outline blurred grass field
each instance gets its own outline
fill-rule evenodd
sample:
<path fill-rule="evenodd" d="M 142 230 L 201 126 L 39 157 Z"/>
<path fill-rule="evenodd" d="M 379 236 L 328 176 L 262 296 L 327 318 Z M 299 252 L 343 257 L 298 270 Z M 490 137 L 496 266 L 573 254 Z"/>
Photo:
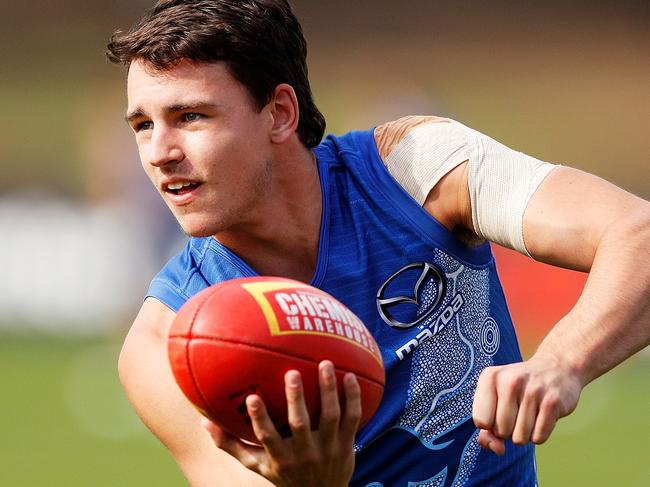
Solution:
<path fill-rule="evenodd" d="M 117 340 L 102 338 L 67 339 L 48 337 L 25 337 L 0 335 L 0 366 L 3 389 L 0 453 L 3 460 L 0 470 L 0 486 L 104 487 L 181 486 L 186 484 L 170 456 L 139 422 L 123 395 L 116 375 L 116 360 L 119 348 Z M 650 428 L 647 416 L 650 411 L 650 363 L 646 356 L 634 359 L 587 387 L 576 413 L 560 422 L 550 441 L 537 449 L 540 486 L 619 486 L 641 487 L 650 486 Z"/>
<path fill-rule="evenodd" d="M 139 422 L 122 393 L 116 373 L 117 346 L 104 339 L 71 339 L 1 336 L 0 341 L 0 366 L 3 388 L 3 398 L 0 419 L 2 467 L 0 471 L 0 486 L 28 487 L 29 486 L 76 487 L 181 486 L 186 483 L 170 456 Z"/>
<path fill-rule="evenodd" d="M 475 2 L 464 4 L 428 0 L 356 2 L 293 0 L 310 46 L 309 65 L 316 101 L 328 120 L 328 131 L 336 133 L 370 126 L 408 114 L 448 115 L 530 155 L 591 171 L 643 197 L 650 198 L 648 123 L 650 64 L 650 1 L 644 0 L 549 2 Z M 119 234 L 128 235 L 128 246 L 160 259 L 159 240 L 169 240 L 169 233 L 154 234 L 148 224 L 163 221 L 147 198 L 148 182 L 138 166 L 136 149 L 122 117 L 126 106 L 123 71 L 107 64 L 103 52 L 111 31 L 131 25 L 154 0 L 72 1 L 62 2 L 5 2 L 0 21 L 1 58 L 0 99 L 3 109 L 0 197 L 30 200 L 41 193 L 86 213 L 119 203 L 128 210 L 120 219 Z M 123 395 L 115 371 L 121 337 L 63 338 L 72 328 L 98 334 L 102 324 L 83 318 L 74 326 L 47 307 L 47 319 L 37 327 L 58 336 L 16 336 L 0 331 L 0 383 L 4 387 L 0 409 L 0 486 L 80 487 L 186 486 L 171 457 L 138 420 Z M 650 354 L 645 354 L 588 386 L 575 414 L 560 422 L 550 441 L 538 449 L 540 486 L 585 486 L 650 487 Z M 545 331 L 576 300 L 579 278 L 537 272 L 521 260 L 499 266 L 515 323 L 522 342 L 537 343 Z M 13 249 L 2 253 L 5 289 L 0 295 L 0 309 L 10 293 L 30 316 L 36 302 L 53 303 L 52 289 L 65 290 L 49 263 L 63 260 L 43 239 L 29 236 L 44 252 L 29 256 L 43 272 L 36 277 L 25 271 L 25 260 Z M 74 242 L 73 251 L 82 245 L 117 269 L 125 284 L 116 286 L 104 278 L 105 297 L 120 310 L 109 316 L 74 292 L 66 293 L 110 325 L 128 323 L 152 274 L 132 269 L 86 242 Z M 15 223 L 5 227 L 3 244 L 21 232 L 19 222 L 48 236 L 26 213 L 16 213 Z M 0 330 L 22 330 L 9 312 L 0 312 Z M 66 268 L 72 283 L 88 284 L 87 262 L 79 258 L 83 272 L 76 277 Z M 120 305 L 116 290 L 142 289 Z M 16 299 L 16 281 L 21 281 L 29 299 Z M 52 218 L 53 232 L 61 233 L 61 219 Z M 131 232 L 135 227 L 147 234 L 136 238 Z M 102 238 L 113 231 L 103 226 Z"/>

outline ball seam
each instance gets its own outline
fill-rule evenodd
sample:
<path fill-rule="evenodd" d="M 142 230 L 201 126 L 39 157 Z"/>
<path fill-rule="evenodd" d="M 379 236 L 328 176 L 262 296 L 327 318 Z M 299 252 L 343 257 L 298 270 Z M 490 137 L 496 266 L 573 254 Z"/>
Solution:
<path fill-rule="evenodd" d="M 211 416 L 215 416 L 214 412 L 211 407 L 199 385 L 195 377 L 195 376 L 190 358 L 190 346 L 191 338 L 194 337 L 192 333 L 196 318 L 202 308 L 215 293 L 214 287 L 211 293 L 209 291 L 199 304 L 198 303 L 191 317 L 190 324 L 188 331 L 188 336 L 183 338 L 187 338 L 185 354 L 187 362 L 187 366 L 189 373 L 189 375 L 196 390 L 206 408 L 206 410 Z M 174 335 L 170 335 L 169 338 L 174 338 Z"/>
<path fill-rule="evenodd" d="M 275 353 L 290 358 L 294 357 L 303 360 L 314 363 L 318 363 L 317 361 L 310 357 L 293 352 L 290 354 L 280 349 L 262 345 L 258 343 L 252 343 L 244 341 L 214 337 L 206 335 L 198 335 L 192 334 L 191 339 L 203 339 L 213 341 L 220 341 L 232 344 L 243 345 L 252 348 L 260 349 L 265 351 Z M 385 388 L 385 381 L 383 384 L 360 373 L 354 372 L 355 375 L 360 377 L 367 381 L 371 382 Z M 169 338 L 189 338 L 178 335 L 174 335 Z"/>

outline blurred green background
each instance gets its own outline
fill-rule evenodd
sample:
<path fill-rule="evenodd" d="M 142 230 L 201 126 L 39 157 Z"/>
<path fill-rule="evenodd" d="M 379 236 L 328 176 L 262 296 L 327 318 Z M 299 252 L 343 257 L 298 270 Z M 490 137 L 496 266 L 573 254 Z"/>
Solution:
<path fill-rule="evenodd" d="M 138 1 L 48 1 L 3 3 L 0 18 L 0 220 L 0 262 L 4 278 L 0 284 L 0 382 L 4 388 L 0 408 L 0 486 L 177 486 L 185 483 L 168 454 L 142 426 L 122 395 L 116 374 L 116 358 L 123 337 L 153 274 L 182 243 L 183 238 L 139 168 L 136 149 L 122 116 L 125 108 L 124 71 L 105 62 L 102 49 L 114 28 L 127 28 L 151 2 Z M 310 72 L 316 100 L 328 120 L 328 130 L 337 133 L 369 126 L 408 114 L 438 114 L 457 119 L 517 149 L 540 158 L 589 170 L 649 199 L 650 192 L 650 1 L 640 0 L 609 2 L 422 1 L 396 1 L 292 1 L 310 44 Z M 540 486 L 650 486 L 650 355 L 646 350 L 586 388 L 576 413 L 560 422 L 550 441 L 537 450 Z M 530 355 L 548 327 L 570 307 L 585 280 L 582 275 L 529 262 L 507 251 L 497 249 L 500 271 L 525 353 Z"/>

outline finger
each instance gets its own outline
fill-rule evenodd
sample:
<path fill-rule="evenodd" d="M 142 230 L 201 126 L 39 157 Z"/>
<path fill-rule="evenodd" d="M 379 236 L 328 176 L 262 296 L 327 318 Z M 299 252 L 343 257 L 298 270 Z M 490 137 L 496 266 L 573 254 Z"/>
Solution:
<path fill-rule="evenodd" d="M 249 395 L 246 399 L 246 405 L 248 414 L 251 418 L 253 430 L 256 437 L 269 455 L 276 458 L 281 458 L 284 453 L 283 443 L 282 438 L 278 432 L 269 416 L 263 401 L 258 395 Z"/>
<path fill-rule="evenodd" d="M 526 393 L 520 405 L 512 435 L 512 441 L 516 444 L 523 445 L 527 443 L 531 440 L 531 437 L 538 413 L 538 396 L 534 393 Z"/>
<path fill-rule="evenodd" d="M 473 419 L 476 426 L 482 429 L 491 429 L 494 424 L 497 404 L 496 387 L 496 370 L 493 366 L 484 370 L 479 377 L 473 403 Z"/>
<path fill-rule="evenodd" d="M 217 446 L 220 447 L 221 443 L 226 440 L 229 435 L 217 425 L 208 419 L 202 416 L 201 421 L 201 425 L 210 435 Z"/>
<path fill-rule="evenodd" d="M 517 375 L 505 378 L 502 383 L 497 386 L 497 405 L 494 425 L 491 429 L 493 433 L 500 437 L 505 439 L 510 438 L 514 429 L 515 423 L 518 413 L 522 387 L 522 378 Z"/>
<path fill-rule="evenodd" d="M 260 474 L 260 463 L 264 451 L 262 448 L 244 443 L 234 436 L 230 435 L 207 418 L 202 418 L 201 423 L 204 428 L 209 433 L 217 447 L 234 457 L 247 468 Z"/>
<path fill-rule="evenodd" d="M 539 408 L 539 412 L 536 420 L 531 439 L 533 443 L 538 444 L 544 443 L 548 438 L 554 428 L 559 416 L 558 409 L 559 401 L 555 395 L 546 394 L 548 395 L 542 399 Z"/>
<path fill-rule="evenodd" d="M 304 392 L 301 377 L 299 372 L 295 370 L 291 370 L 285 374 L 285 392 L 287 400 L 288 410 L 288 420 L 295 446 L 299 451 L 304 448 L 309 448 L 311 445 L 311 427 L 309 414 L 304 399 Z"/>
<path fill-rule="evenodd" d="M 343 383 L 345 395 L 345 411 L 341 423 L 340 434 L 343 441 L 350 444 L 354 443 L 354 438 L 358 429 L 362 413 L 360 388 L 355 374 L 348 372 L 343 376 Z"/>
<path fill-rule="evenodd" d="M 477 440 L 481 447 L 485 449 L 489 450 L 496 454 L 500 456 L 505 453 L 505 443 L 502 439 L 495 436 L 492 432 L 488 430 L 482 429 L 479 433 Z"/>
<path fill-rule="evenodd" d="M 341 409 L 338 396 L 336 376 L 333 363 L 329 361 L 324 361 L 319 364 L 319 382 L 321 402 L 321 412 L 319 420 L 319 433 L 324 442 L 329 441 L 336 436 L 338 430 L 341 417 Z"/>

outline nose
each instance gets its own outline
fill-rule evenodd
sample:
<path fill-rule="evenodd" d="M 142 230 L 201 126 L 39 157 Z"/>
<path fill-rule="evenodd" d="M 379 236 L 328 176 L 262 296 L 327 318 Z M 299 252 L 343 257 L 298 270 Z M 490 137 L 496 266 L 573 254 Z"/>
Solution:
<path fill-rule="evenodd" d="M 185 156 L 172 130 L 156 127 L 153 131 L 149 144 L 148 163 L 156 167 L 161 167 L 169 164 L 181 162 Z"/>

